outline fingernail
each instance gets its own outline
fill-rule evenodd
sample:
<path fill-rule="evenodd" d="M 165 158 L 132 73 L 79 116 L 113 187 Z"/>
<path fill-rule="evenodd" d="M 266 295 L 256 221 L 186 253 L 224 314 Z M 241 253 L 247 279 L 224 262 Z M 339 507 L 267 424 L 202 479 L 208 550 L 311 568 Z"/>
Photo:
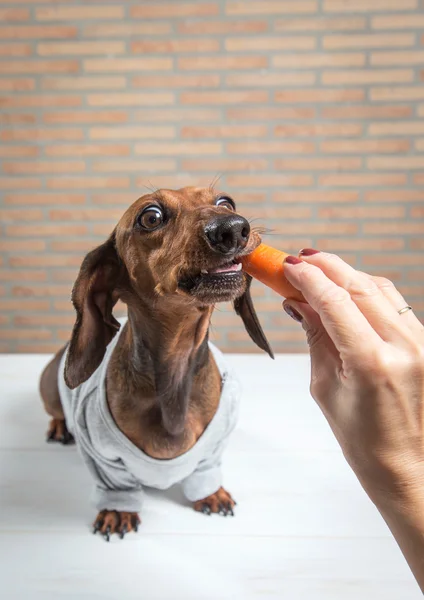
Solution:
<path fill-rule="evenodd" d="M 290 255 L 286 257 L 284 261 L 285 262 L 292 265 L 296 265 L 301 263 L 302 261 L 298 258 L 294 256 Z"/>
<path fill-rule="evenodd" d="M 305 249 L 301 249 L 299 253 L 300 256 L 311 256 L 320 253 L 320 251 L 312 248 L 303 248 Z"/>
<path fill-rule="evenodd" d="M 298 322 L 302 322 L 303 318 L 301 314 L 289 304 L 284 304 L 283 307 L 286 313 L 293 319 Z"/>

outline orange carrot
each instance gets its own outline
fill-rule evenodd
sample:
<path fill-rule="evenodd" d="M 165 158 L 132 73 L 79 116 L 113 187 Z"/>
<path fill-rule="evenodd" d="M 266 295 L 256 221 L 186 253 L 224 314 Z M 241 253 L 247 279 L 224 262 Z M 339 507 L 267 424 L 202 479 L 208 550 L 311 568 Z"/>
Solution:
<path fill-rule="evenodd" d="M 241 261 L 243 270 L 253 277 L 272 289 L 280 295 L 285 298 L 298 300 L 304 302 L 306 302 L 299 290 L 293 287 L 284 274 L 284 270 L 283 261 L 288 254 L 266 245 L 262 243 L 249 255 L 242 257 Z"/>

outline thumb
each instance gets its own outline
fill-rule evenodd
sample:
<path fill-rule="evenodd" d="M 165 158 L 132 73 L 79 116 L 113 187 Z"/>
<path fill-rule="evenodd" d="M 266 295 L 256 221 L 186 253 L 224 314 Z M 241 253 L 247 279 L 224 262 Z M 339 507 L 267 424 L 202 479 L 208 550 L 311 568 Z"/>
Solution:
<path fill-rule="evenodd" d="M 302 323 L 303 330 L 305 330 L 310 351 L 311 361 L 311 383 L 320 379 L 326 374 L 333 370 L 336 364 L 340 363 L 339 354 L 323 325 L 319 315 L 309 304 L 290 299 L 284 301 L 283 307 L 287 314 L 297 321 Z"/>

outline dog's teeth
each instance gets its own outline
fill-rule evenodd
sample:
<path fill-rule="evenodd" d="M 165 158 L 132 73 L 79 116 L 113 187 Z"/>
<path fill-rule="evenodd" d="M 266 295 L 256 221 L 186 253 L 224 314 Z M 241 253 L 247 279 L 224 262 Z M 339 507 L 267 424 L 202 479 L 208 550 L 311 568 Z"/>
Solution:
<path fill-rule="evenodd" d="M 201 272 L 201 274 L 208 274 L 208 271 L 206 269 L 202 269 Z"/>
<path fill-rule="evenodd" d="M 236 270 L 238 271 L 242 270 L 242 265 L 243 264 L 239 263 L 238 262 Z"/>

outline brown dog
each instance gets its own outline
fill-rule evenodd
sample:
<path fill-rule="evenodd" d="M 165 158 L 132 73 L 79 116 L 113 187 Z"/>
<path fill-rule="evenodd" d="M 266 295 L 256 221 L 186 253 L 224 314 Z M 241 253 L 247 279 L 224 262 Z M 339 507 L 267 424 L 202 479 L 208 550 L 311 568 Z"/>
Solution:
<path fill-rule="evenodd" d="M 73 434 L 98 484 L 97 516 L 94 527 L 109 539 L 110 532 L 125 533 L 138 527 L 138 504 L 132 500 L 144 485 L 162 488 L 184 479 L 186 496 L 193 501 L 195 509 L 207 513 L 233 514 L 234 500 L 220 485 L 220 442 L 213 443 L 213 430 L 220 431 L 219 436 L 226 437 L 235 424 L 229 425 L 233 408 L 225 413 L 224 396 L 233 394 L 230 379 L 219 355 L 208 342 L 208 331 L 214 303 L 232 301 L 253 341 L 272 356 L 272 352 L 260 326 L 250 296 L 250 277 L 241 271 L 237 258 L 253 250 L 260 242 L 259 234 L 251 231 L 248 221 L 237 214 L 233 200 L 227 194 L 217 194 L 213 189 L 185 188 L 177 191 L 161 190 L 140 198 L 125 213 L 107 241 L 87 255 L 82 265 L 71 296 L 77 315 L 69 345 L 59 351 L 42 373 L 40 388 L 45 408 L 51 419 L 48 440 L 66 443 L 73 441 Z M 111 311 L 119 298 L 128 306 L 128 321 L 121 330 Z M 191 467 L 183 465 L 203 444 L 202 453 Z M 147 476 L 133 476 L 142 461 Z M 120 453 L 114 449 L 115 443 L 125 449 Z M 208 491 L 201 498 L 199 490 Z"/>

